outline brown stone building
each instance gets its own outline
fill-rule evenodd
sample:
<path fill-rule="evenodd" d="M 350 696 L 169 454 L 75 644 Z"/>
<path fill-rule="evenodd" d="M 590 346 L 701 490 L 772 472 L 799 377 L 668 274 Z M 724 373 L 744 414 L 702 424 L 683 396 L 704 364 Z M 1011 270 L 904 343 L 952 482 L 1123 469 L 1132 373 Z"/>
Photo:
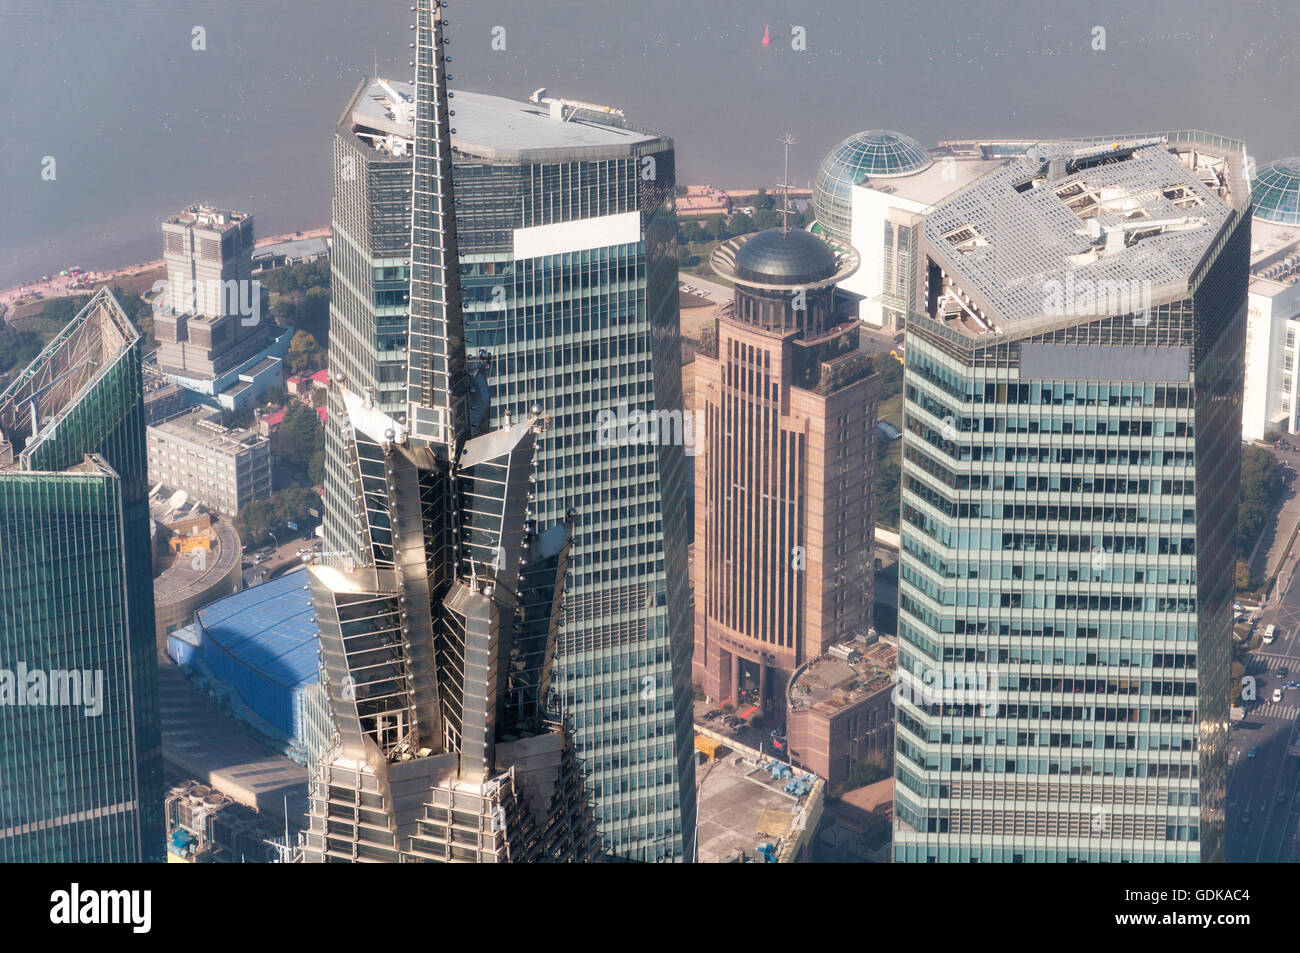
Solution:
<path fill-rule="evenodd" d="M 897 643 L 869 637 L 833 646 L 827 656 L 815 659 L 797 671 L 788 688 L 786 730 L 790 762 L 827 779 L 828 790 L 849 779 L 854 765 L 873 758 L 888 764 L 892 753 L 893 731 L 893 676 L 897 663 Z"/>
<path fill-rule="evenodd" d="M 794 670 L 835 642 L 865 632 L 871 623 L 874 528 L 871 490 L 874 475 L 877 380 L 869 356 L 858 351 L 858 321 L 835 318 L 833 286 L 858 267 L 856 251 L 840 254 L 809 232 L 777 228 L 728 241 L 714 252 L 712 267 L 735 284 L 735 300 L 718 314 L 715 353 L 696 355 L 696 431 L 704 436 L 695 464 L 695 546 L 693 570 L 695 601 L 694 677 L 711 699 L 782 718 L 787 683 Z"/>

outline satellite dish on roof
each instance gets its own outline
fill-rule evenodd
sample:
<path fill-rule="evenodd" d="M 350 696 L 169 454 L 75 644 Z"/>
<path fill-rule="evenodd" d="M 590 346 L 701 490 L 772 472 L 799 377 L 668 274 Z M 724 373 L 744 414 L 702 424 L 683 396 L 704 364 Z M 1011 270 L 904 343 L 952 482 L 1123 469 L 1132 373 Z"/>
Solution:
<path fill-rule="evenodd" d="M 184 506 L 188 500 L 188 496 L 185 490 L 178 490 L 172 494 L 168 501 L 168 508 L 171 510 L 176 510 Z"/>

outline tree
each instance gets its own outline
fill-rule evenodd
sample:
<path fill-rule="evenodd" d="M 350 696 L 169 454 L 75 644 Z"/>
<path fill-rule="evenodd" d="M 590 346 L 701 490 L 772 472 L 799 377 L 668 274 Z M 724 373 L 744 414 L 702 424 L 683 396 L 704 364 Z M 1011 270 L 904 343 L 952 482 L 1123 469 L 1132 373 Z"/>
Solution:
<path fill-rule="evenodd" d="M 878 470 L 875 508 L 877 521 L 891 528 L 896 528 L 898 524 L 900 503 L 901 469 L 894 459 L 886 459 Z"/>
<path fill-rule="evenodd" d="M 279 385 L 272 385 L 265 390 L 263 397 L 264 401 L 269 404 L 273 404 L 279 406 L 283 406 L 287 400 L 287 393 L 283 387 Z"/>
<path fill-rule="evenodd" d="M 725 240 L 734 234 L 728 229 L 727 221 L 724 216 L 720 215 L 709 216 L 703 227 L 708 231 L 718 240 Z"/>
<path fill-rule="evenodd" d="M 328 257 L 313 261 L 290 265 L 263 273 L 259 278 L 261 285 L 270 291 L 280 294 L 293 294 L 320 287 L 328 288 L 330 284 L 330 270 Z"/>
<path fill-rule="evenodd" d="M 27 365 L 39 354 L 43 347 L 41 336 L 33 331 L 7 326 L 0 330 L 0 373 L 9 372 Z"/>
<path fill-rule="evenodd" d="M 324 484 L 325 456 L 323 449 L 313 453 L 308 463 L 308 478 L 314 486 L 320 486 Z"/>
<path fill-rule="evenodd" d="M 324 355 L 313 335 L 305 331 L 296 331 L 291 340 L 288 352 L 287 358 L 293 372 L 298 375 L 310 374 L 320 369 Z"/>
<path fill-rule="evenodd" d="M 679 241 L 687 243 L 696 243 L 708 241 L 709 237 L 699 223 L 694 221 L 688 221 L 683 223 L 679 227 Z"/>
<path fill-rule="evenodd" d="M 1258 538 L 1272 518 L 1276 502 L 1281 498 L 1285 485 L 1280 464 L 1276 457 L 1266 449 L 1251 445 L 1243 449 L 1241 467 L 1241 492 L 1238 514 L 1237 558 L 1246 558 L 1256 543 Z"/>
<path fill-rule="evenodd" d="M 316 522 L 318 518 L 312 514 L 320 512 L 321 498 L 313 489 L 300 487 L 291 487 L 274 494 L 268 499 L 255 501 L 244 506 L 237 515 L 234 522 L 244 544 L 251 546 L 274 540 L 273 534 L 291 521 L 302 531 Z"/>
<path fill-rule="evenodd" d="M 1238 590 L 1249 590 L 1251 587 L 1251 575 L 1249 566 L 1243 558 L 1236 561 L 1236 586 Z"/>
<path fill-rule="evenodd" d="M 780 212 L 770 209 L 758 210 L 750 218 L 756 230 L 764 230 L 776 227 L 780 227 L 783 223 L 783 218 Z"/>
<path fill-rule="evenodd" d="M 902 392 L 903 380 L 903 364 L 891 357 L 890 357 L 876 362 L 876 369 L 881 375 L 880 379 L 878 400 L 882 402 L 888 400 Z"/>
<path fill-rule="evenodd" d="M 752 233 L 758 230 L 756 225 L 752 217 L 741 212 L 735 212 L 727 221 L 727 229 L 731 235 L 739 236 Z"/>
<path fill-rule="evenodd" d="M 227 410 L 223 412 L 221 421 L 222 426 L 233 429 L 239 429 L 246 428 L 252 425 L 253 421 L 253 414 L 251 409 L 246 407 L 233 410 Z"/>
<path fill-rule="evenodd" d="M 304 470 L 308 467 L 313 454 L 324 448 L 324 430 L 317 413 L 311 408 L 295 403 L 288 407 L 282 420 L 272 436 L 271 449 L 276 456 Z"/>

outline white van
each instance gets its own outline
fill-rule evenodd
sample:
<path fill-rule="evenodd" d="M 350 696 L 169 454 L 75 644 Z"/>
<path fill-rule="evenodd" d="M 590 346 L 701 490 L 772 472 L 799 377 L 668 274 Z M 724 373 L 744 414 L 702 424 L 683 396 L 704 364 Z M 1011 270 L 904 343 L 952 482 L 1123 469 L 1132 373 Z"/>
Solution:
<path fill-rule="evenodd" d="M 1263 638 L 1263 644 L 1270 644 L 1275 640 L 1276 634 L 1276 624 L 1269 624 L 1266 628 Z"/>
<path fill-rule="evenodd" d="M 1277 703 L 1283 701 L 1283 691 L 1280 687 L 1273 691 L 1271 699 L 1273 703 Z"/>

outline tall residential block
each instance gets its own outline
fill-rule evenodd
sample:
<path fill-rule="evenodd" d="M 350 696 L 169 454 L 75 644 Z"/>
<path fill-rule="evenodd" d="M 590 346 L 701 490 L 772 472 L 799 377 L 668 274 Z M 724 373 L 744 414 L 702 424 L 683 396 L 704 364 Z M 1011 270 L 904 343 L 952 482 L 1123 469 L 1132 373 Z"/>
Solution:
<path fill-rule="evenodd" d="M 586 861 L 602 856 L 601 843 L 574 751 L 571 728 L 555 695 L 554 662 L 574 516 L 571 507 L 560 521 L 545 522 L 535 510 L 535 448 L 552 437 L 539 406 L 493 427 L 479 367 L 472 378 L 465 359 L 448 100 L 441 7 L 421 0 L 416 9 L 416 58 L 405 411 L 400 420 L 379 406 L 374 388 L 334 369 L 330 398 L 340 409 L 349 537 L 359 535 L 362 545 L 317 556 L 307 571 L 320 626 L 321 672 L 334 723 L 332 743 L 317 753 L 310 786 L 310 825 L 301 859 L 310 862 L 471 862 Z"/>
<path fill-rule="evenodd" d="M 1244 337 L 1250 234 L 1244 144 L 1196 131 L 1036 145 L 929 210 L 921 228 L 918 303 L 907 324 L 901 524 L 894 860 L 908 862 L 1174 862 L 1222 860 Z"/>
<path fill-rule="evenodd" d="M 673 200 L 674 152 L 671 140 L 633 125 L 616 109 L 546 95 L 541 89 L 527 102 L 457 90 L 452 145 L 458 213 L 459 276 L 468 381 L 487 406 L 487 424 L 500 428 L 507 412 L 522 420 L 535 402 L 547 420 L 548 436 L 535 447 L 537 475 L 530 509 L 541 526 L 563 521 L 569 508 L 578 510 L 554 679 L 558 696 L 569 715 L 607 851 L 639 861 L 689 858 L 695 813 L 686 550 L 688 527 L 685 451 L 680 443 L 603 441 L 601 422 L 642 412 L 681 411 Z M 361 84 L 336 128 L 331 362 L 357 390 L 398 421 L 406 421 L 408 218 L 414 105 L 409 84 L 375 79 Z M 349 514 L 340 430 L 327 432 L 326 548 L 350 552 L 365 544 Z"/>
<path fill-rule="evenodd" d="M 160 861 L 163 853 L 162 762 L 154 641 L 154 621 L 140 335 L 107 289 L 102 289 L 0 396 L 0 861 L 123 862 Z"/>
<path fill-rule="evenodd" d="M 859 267 L 858 254 L 850 249 L 838 255 L 826 242 L 805 230 L 777 228 L 727 241 L 713 252 L 712 268 L 735 285 L 734 300 L 722 309 L 716 325 L 716 353 L 696 355 L 696 427 L 703 432 L 703 451 L 695 460 L 695 569 L 694 674 L 709 697 L 785 721 L 787 686 L 797 671 L 837 642 L 867 635 L 872 623 L 874 556 L 873 484 L 877 386 L 872 357 L 858 350 L 860 323 L 855 316 L 837 317 L 834 306 L 835 285 Z"/>
<path fill-rule="evenodd" d="M 154 359 L 159 369 L 168 377 L 190 389 L 215 397 L 226 410 L 252 406 L 268 387 L 283 385 L 282 359 L 287 351 L 291 331 L 273 324 L 264 305 L 261 288 L 252 279 L 253 219 L 250 215 L 196 203 L 162 223 L 166 282 L 154 304 L 154 331 L 158 346 Z"/>

